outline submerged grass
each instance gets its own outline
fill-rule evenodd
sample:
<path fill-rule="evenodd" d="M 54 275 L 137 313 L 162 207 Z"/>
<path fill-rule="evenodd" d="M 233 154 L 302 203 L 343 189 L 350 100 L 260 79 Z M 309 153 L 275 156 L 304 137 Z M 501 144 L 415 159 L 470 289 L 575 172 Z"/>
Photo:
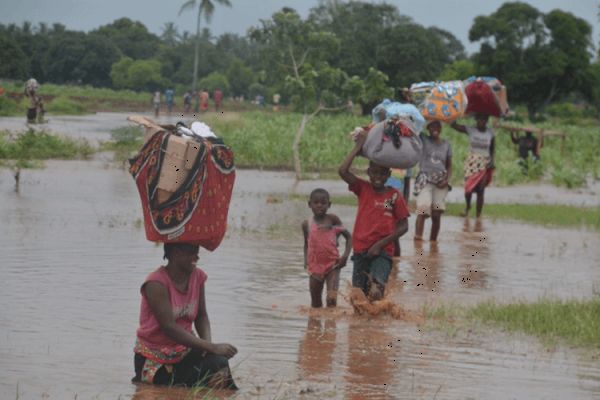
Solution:
<path fill-rule="evenodd" d="M 567 301 L 543 299 L 535 303 L 520 303 L 503 305 L 492 302 L 482 303 L 467 311 L 466 316 L 514 332 L 518 331 L 536 336 L 548 343 L 554 343 L 560 340 L 564 340 L 570 345 L 595 348 L 600 351 L 600 298 L 595 298 L 591 300 L 571 300 Z"/>
<path fill-rule="evenodd" d="M 69 138 L 52 135 L 46 132 L 29 129 L 27 131 L 15 134 L 4 131 L 0 131 L 0 160 L 15 160 L 25 165 L 33 160 L 60 159 L 85 159 L 90 157 L 95 151 L 91 145 L 85 140 L 76 140 Z"/>

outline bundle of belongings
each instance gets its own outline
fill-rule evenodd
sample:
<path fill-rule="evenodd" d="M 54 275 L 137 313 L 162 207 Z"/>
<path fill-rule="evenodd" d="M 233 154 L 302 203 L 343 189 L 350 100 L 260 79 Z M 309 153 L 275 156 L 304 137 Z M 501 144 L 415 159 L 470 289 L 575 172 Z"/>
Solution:
<path fill-rule="evenodd" d="M 222 240 L 226 231 L 228 210 L 235 178 L 234 156 L 232 150 L 203 123 L 195 121 L 189 128 L 182 123 L 175 125 L 159 125 L 147 118 L 139 116 L 132 116 L 127 119 L 144 127 L 146 131 L 145 143 L 137 155 L 130 160 L 130 172 L 134 178 L 141 198 L 146 236 L 148 240 L 166 243 L 173 242 L 183 242 L 197 244 L 211 251 L 217 248 Z"/>
<path fill-rule="evenodd" d="M 465 90 L 468 100 L 467 113 L 477 113 L 489 115 L 497 117 L 505 117 L 509 110 L 506 88 L 497 78 L 491 77 L 471 77 L 464 81 Z"/>
<path fill-rule="evenodd" d="M 464 116 L 468 106 L 468 102 L 462 81 L 450 81 L 448 82 L 422 82 L 411 85 L 410 89 L 411 97 L 419 109 L 424 118 L 428 120 L 436 120 L 442 122 L 450 123 Z"/>
<path fill-rule="evenodd" d="M 422 144 L 418 136 L 425 123 L 424 118 L 414 105 L 395 102 L 386 99 L 372 110 L 373 124 L 368 127 L 368 134 L 361 153 L 370 160 L 385 167 L 407 169 L 417 164 L 421 156 L 422 150 Z"/>

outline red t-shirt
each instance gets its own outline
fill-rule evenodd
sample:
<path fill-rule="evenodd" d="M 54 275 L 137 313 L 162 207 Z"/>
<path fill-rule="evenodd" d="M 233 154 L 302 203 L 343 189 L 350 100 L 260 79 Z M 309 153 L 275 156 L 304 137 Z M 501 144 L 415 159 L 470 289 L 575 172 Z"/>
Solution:
<path fill-rule="evenodd" d="M 399 220 L 407 218 L 409 214 L 406 204 L 401 193 L 394 188 L 388 187 L 382 192 L 376 192 L 372 187 L 370 183 L 359 178 L 355 183 L 349 185 L 349 190 L 355 193 L 358 198 L 358 210 L 355 222 L 352 239 L 354 253 L 363 253 L 368 251 L 370 247 L 378 241 L 393 233 Z M 382 249 L 387 255 L 392 256 L 394 252 L 394 244 L 391 242 Z"/>

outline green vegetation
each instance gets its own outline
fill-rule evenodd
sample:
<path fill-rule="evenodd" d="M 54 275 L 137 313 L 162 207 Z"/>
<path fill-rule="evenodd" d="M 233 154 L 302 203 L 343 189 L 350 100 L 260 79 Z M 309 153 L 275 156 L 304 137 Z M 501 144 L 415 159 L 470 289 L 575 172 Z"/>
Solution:
<path fill-rule="evenodd" d="M 497 219 L 509 219 L 550 226 L 584 228 L 600 231 L 600 207 L 581 207 L 562 205 L 532 204 L 489 204 L 485 206 L 484 214 L 486 218 Z M 458 216 L 464 209 L 464 203 L 449 203 L 447 206 L 446 215 Z"/>
<path fill-rule="evenodd" d="M 466 316 L 475 319 L 500 327 L 509 331 L 519 331 L 536 336 L 548 343 L 554 343 L 561 339 L 574 346 L 581 346 L 592 347 L 600 350 L 600 298 L 595 298 L 591 300 L 574 300 L 566 301 L 543 299 L 535 303 L 521 303 L 503 305 L 492 302 L 482 303 L 467 311 Z"/>
<path fill-rule="evenodd" d="M 131 157 L 141 148 L 143 140 L 144 133 L 141 127 L 135 126 L 125 126 L 111 130 L 111 141 L 104 142 L 100 145 L 101 150 L 115 151 L 115 161 L 125 161 Z"/>
<path fill-rule="evenodd" d="M 594 230 L 600 231 L 600 207 L 579 207 L 563 205 L 531 204 L 487 204 L 484 211 L 485 218 L 515 220 L 535 224 L 560 227 L 586 228 Z M 338 205 L 357 206 L 356 196 L 350 195 L 346 196 L 332 196 L 331 200 L 333 205 Z M 459 216 L 460 212 L 464 211 L 464 203 L 447 203 L 445 215 L 455 216 Z M 302 195 L 293 194 L 288 197 L 295 201 L 306 201 L 306 196 Z"/>
<path fill-rule="evenodd" d="M 32 129 L 16 135 L 0 131 L 0 161 L 5 160 L 11 160 L 16 161 L 19 166 L 27 167 L 32 165 L 31 160 L 62 159 L 69 159 L 88 158 L 94 153 L 94 149 L 85 141 L 61 137 L 52 135 L 46 132 L 38 132 Z"/>

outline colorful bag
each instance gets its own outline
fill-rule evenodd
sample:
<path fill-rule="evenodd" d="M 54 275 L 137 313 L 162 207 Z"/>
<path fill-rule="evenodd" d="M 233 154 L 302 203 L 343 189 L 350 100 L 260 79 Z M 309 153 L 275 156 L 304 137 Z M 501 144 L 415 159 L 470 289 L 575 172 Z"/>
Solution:
<path fill-rule="evenodd" d="M 370 160 L 380 165 L 391 168 L 407 169 L 413 167 L 419 162 L 422 152 L 422 141 L 408 128 L 402 130 L 403 120 L 398 120 L 390 119 L 378 123 L 369 130 L 366 140 L 362 148 L 362 154 Z"/>
<path fill-rule="evenodd" d="M 392 118 L 401 120 L 405 126 L 407 126 L 413 133 L 418 134 L 425 124 L 425 120 L 417 108 L 412 104 L 408 104 L 390 101 L 389 99 L 384 99 L 384 101 L 372 109 L 372 120 L 377 123 L 385 119 L 390 119 Z"/>
<path fill-rule="evenodd" d="M 465 90 L 468 100 L 467 113 L 478 113 L 485 114 L 497 117 L 503 117 L 509 112 L 506 89 L 498 79 L 491 77 L 471 77 L 464 82 L 465 86 Z"/>
<path fill-rule="evenodd" d="M 426 93 L 420 104 L 418 104 L 421 114 L 428 120 L 435 120 L 450 123 L 463 116 L 466 111 L 468 103 L 464 88 L 462 81 L 451 81 L 434 83 L 427 94 L 427 85 L 417 84 L 418 93 Z"/>
<path fill-rule="evenodd" d="M 194 243 L 212 251 L 218 247 L 222 240 L 226 231 L 228 210 L 235 177 L 233 152 L 219 138 L 197 139 L 191 140 L 195 157 L 184 161 L 189 170 L 175 192 L 161 192 L 158 186 L 162 168 L 166 168 L 165 161 L 169 138 L 175 134 L 165 129 L 155 132 L 131 161 L 130 172 L 134 177 L 141 198 L 146 236 L 149 241 Z M 163 198 L 159 202 L 159 193 L 163 194 Z"/>

